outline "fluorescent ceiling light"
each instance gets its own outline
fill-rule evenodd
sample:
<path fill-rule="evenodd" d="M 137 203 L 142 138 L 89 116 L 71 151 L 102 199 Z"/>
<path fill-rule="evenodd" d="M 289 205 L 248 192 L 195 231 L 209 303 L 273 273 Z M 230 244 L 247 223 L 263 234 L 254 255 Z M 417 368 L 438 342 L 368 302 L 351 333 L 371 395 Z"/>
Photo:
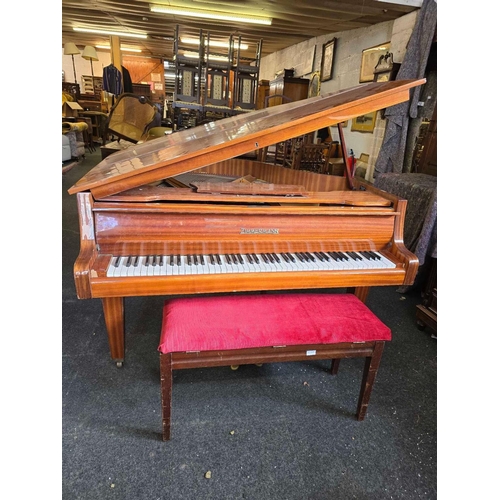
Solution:
<path fill-rule="evenodd" d="M 226 48 L 230 47 L 228 42 L 219 41 L 215 41 L 211 40 L 210 42 L 210 46 L 213 47 L 221 47 Z M 195 45 L 199 45 L 200 43 L 199 39 L 187 38 L 181 38 L 181 42 L 186 44 Z M 242 50 L 246 50 L 248 49 L 248 45 L 246 44 L 240 43 L 239 48 Z M 239 44 L 235 44 L 235 47 L 238 48 L 238 45 Z M 207 42 L 205 42 L 206 46 Z"/>
<path fill-rule="evenodd" d="M 238 22 L 255 24 L 272 25 L 272 19 L 260 17 L 225 13 L 221 13 L 217 11 L 209 10 L 189 9 L 171 6 L 150 4 L 150 11 L 152 12 L 177 15 L 182 16 L 196 17 L 204 19 L 213 19 Z"/>
<path fill-rule="evenodd" d="M 143 51 L 140 49 L 131 48 L 125 47 L 120 47 L 120 50 L 126 52 L 133 52 L 140 53 Z M 108 45 L 96 45 L 96 48 L 105 49 L 105 50 L 109 50 L 112 48 Z"/>
<path fill-rule="evenodd" d="M 96 29 L 80 28 L 74 27 L 73 30 L 79 32 L 91 33 L 113 35 L 122 37 L 127 38 L 136 38 L 147 39 L 147 34 L 141 33 L 117 32 L 118 31 L 106 30 Z"/>
<path fill-rule="evenodd" d="M 199 58 L 199 54 L 194 52 L 184 51 L 183 54 L 184 57 L 189 58 Z M 210 56 L 210 60 L 214 60 L 227 61 L 228 59 L 227 57 L 221 56 L 217 56 L 213 55 L 215 56 Z"/>

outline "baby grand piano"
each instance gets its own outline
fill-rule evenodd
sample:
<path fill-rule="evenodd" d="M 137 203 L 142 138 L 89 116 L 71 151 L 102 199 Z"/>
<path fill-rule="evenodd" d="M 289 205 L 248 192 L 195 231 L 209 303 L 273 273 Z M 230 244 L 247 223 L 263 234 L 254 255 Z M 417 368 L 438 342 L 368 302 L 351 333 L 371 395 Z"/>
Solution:
<path fill-rule="evenodd" d="M 132 146 L 107 157 L 70 188 L 69 193 L 77 195 L 81 248 L 73 270 L 78 299 L 101 298 L 112 359 L 120 367 L 124 359 L 124 298 L 134 296 L 248 292 L 264 290 L 296 290 L 346 287 L 364 301 L 371 286 L 412 284 L 418 268 L 418 259 L 403 246 L 403 231 L 406 201 L 351 177 L 348 171 L 344 177 L 295 170 L 236 157 L 252 151 L 408 100 L 410 89 L 425 82 L 421 80 L 368 83 L 352 89 L 234 116 Z"/>

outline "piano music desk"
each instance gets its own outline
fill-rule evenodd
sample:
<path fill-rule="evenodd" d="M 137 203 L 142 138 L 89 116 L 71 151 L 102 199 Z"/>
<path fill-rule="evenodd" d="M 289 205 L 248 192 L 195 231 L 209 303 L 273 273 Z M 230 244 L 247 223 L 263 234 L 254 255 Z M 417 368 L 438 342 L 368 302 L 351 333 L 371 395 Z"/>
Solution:
<path fill-rule="evenodd" d="M 366 357 L 356 416 L 358 420 L 364 420 L 371 392 L 386 341 L 391 339 L 391 330 L 377 318 L 360 299 L 351 294 L 289 293 L 291 294 L 235 295 L 169 299 L 165 302 L 163 310 L 163 322 L 159 346 L 162 406 L 163 440 L 170 440 L 173 370 L 191 368 L 292 361 L 311 359 L 332 359 L 331 373 L 336 375 L 341 358 Z"/>

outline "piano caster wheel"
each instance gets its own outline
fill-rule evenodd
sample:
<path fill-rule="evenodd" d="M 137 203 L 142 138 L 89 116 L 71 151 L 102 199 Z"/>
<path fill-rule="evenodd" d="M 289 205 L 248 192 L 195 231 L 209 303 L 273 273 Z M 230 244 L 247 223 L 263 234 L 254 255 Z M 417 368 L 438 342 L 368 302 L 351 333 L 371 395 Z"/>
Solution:
<path fill-rule="evenodd" d="M 257 367 L 262 367 L 263 364 L 261 362 L 260 364 L 256 364 Z"/>
<path fill-rule="evenodd" d="M 118 368 L 122 368 L 123 364 L 123 361 L 118 361 L 117 360 L 116 365 Z"/>
<path fill-rule="evenodd" d="M 233 370 L 233 371 L 238 369 L 239 367 L 239 365 L 230 365 L 231 370 Z"/>

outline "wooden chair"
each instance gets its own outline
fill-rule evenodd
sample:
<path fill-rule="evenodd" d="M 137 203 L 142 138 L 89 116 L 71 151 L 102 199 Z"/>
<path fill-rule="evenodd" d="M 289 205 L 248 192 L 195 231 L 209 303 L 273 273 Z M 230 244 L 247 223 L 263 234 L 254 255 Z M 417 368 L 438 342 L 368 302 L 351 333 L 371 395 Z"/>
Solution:
<path fill-rule="evenodd" d="M 303 142 L 295 153 L 291 163 L 291 168 L 298 170 L 306 170 L 323 174 L 328 173 L 329 161 L 334 149 L 334 143 L 322 143 L 316 144 L 309 142 Z"/>

